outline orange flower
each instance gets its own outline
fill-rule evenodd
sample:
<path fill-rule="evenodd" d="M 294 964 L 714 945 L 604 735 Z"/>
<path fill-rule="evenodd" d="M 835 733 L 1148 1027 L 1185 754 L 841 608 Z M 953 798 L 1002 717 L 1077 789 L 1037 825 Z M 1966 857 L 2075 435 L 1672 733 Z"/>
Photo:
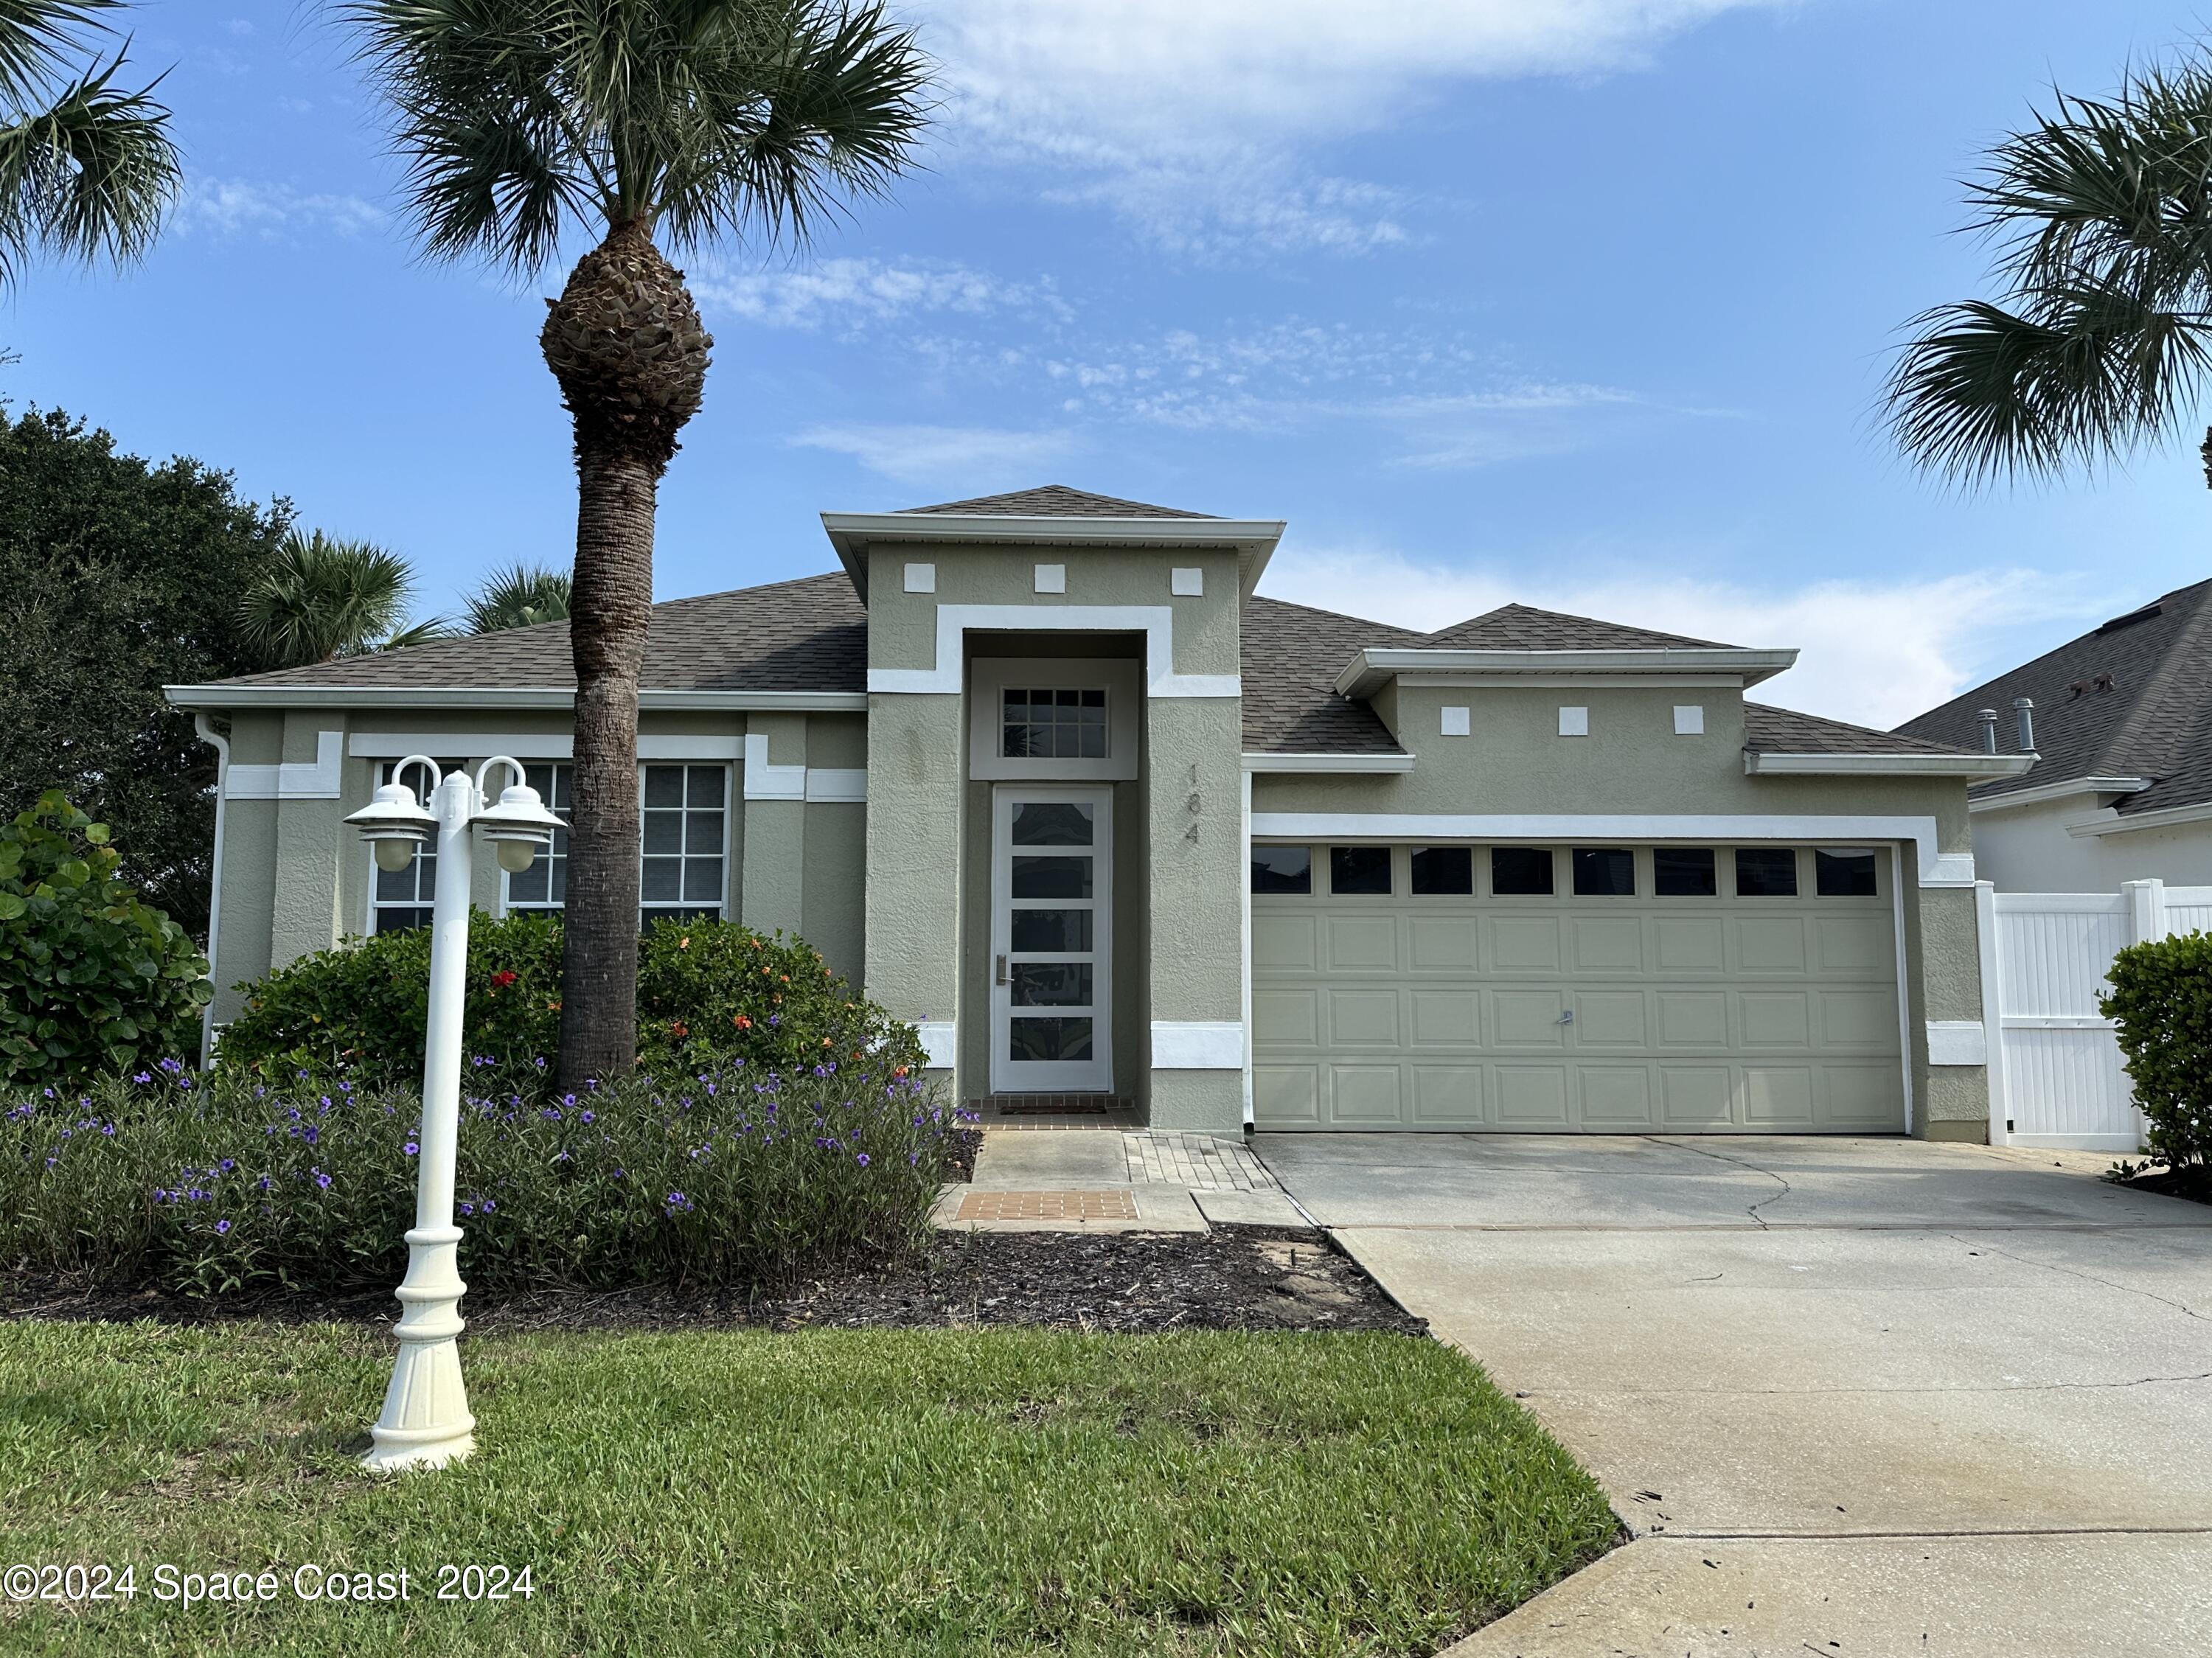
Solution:
<path fill-rule="evenodd" d="M 908 1067 L 902 1066 L 895 1067 L 894 1076 L 903 1079 L 908 1073 Z"/>
<path fill-rule="evenodd" d="M 691 940 L 688 935 L 679 938 L 678 949 L 687 950 Z"/>
<path fill-rule="evenodd" d="M 556 999 L 548 1001 L 546 1005 L 548 1011 L 562 1011 L 562 1005 L 561 1001 Z"/>
<path fill-rule="evenodd" d="M 672 1021 L 669 1029 L 672 1035 L 679 1039 L 688 1036 L 688 1027 L 683 1021 Z"/>
<path fill-rule="evenodd" d="M 737 1028 L 742 1029 L 750 1029 L 752 1022 L 747 1016 L 740 1014 L 732 1017 L 732 1023 Z"/>

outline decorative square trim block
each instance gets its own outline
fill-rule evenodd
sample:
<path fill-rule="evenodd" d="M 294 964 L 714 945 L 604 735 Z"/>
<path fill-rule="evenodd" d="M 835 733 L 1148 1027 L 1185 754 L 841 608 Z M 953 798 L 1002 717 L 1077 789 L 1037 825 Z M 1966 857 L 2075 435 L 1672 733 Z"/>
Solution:
<path fill-rule="evenodd" d="M 1935 1066 L 1983 1066 L 1989 1063 L 1987 1030 L 1981 1023 L 1972 1021 L 1930 1021 L 1926 1022 L 1929 1064 Z"/>
<path fill-rule="evenodd" d="M 924 1054 L 925 1068 L 933 1070 L 949 1070 L 954 1068 L 957 1052 L 957 1032 L 956 1021 L 925 1018 L 916 1023 L 916 1032 Z"/>
<path fill-rule="evenodd" d="M 1064 594 L 1066 591 L 1066 565 L 1058 563 L 1051 564 L 1039 563 L 1035 566 L 1035 592 L 1041 594 Z"/>
<path fill-rule="evenodd" d="M 1440 734 L 1448 737 L 1464 737 L 1470 734 L 1470 707 L 1446 705 L 1441 708 Z"/>
<path fill-rule="evenodd" d="M 1562 706 L 1559 712 L 1559 734 L 1563 737 L 1586 737 L 1589 733 L 1589 708 L 1585 706 Z"/>
<path fill-rule="evenodd" d="M 1172 596 L 1203 596 L 1203 569 L 1196 568 L 1172 568 L 1170 574 L 1170 592 Z"/>
<path fill-rule="evenodd" d="M 903 568 L 903 591 L 914 593 L 933 593 L 936 590 L 936 567 L 933 562 L 907 562 Z"/>
<path fill-rule="evenodd" d="M 1702 735 L 1705 731 L 1705 711 L 1702 705 L 1675 705 L 1673 711 L 1674 733 L 1680 735 Z"/>

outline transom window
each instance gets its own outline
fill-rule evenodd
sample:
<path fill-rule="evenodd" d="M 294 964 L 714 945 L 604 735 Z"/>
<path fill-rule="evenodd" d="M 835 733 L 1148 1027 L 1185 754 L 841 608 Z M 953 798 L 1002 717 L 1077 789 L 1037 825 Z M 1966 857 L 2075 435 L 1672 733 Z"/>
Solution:
<path fill-rule="evenodd" d="M 1103 688 L 1007 688 L 1003 691 L 1001 754 L 1007 758 L 1053 759 L 1107 759 L 1109 753 L 1106 690 Z"/>

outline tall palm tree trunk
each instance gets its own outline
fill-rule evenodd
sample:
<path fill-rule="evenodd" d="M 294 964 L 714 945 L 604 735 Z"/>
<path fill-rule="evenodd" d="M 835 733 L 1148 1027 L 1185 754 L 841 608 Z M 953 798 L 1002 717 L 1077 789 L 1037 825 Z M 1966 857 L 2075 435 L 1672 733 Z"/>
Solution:
<path fill-rule="evenodd" d="M 565 1088 L 626 1073 L 634 1066 L 639 906 L 640 805 L 636 755 L 639 687 L 650 617 L 657 483 L 678 448 L 677 433 L 699 408 L 711 345 L 682 276 L 653 246 L 648 221 L 635 218 L 614 225 L 600 245 L 580 260 L 559 300 L 551 302 L 540 344 L 573 417 L 580 507 L 570 632 L 576 682 L 574 792 L 568 866 L 559 1078 Z"/>

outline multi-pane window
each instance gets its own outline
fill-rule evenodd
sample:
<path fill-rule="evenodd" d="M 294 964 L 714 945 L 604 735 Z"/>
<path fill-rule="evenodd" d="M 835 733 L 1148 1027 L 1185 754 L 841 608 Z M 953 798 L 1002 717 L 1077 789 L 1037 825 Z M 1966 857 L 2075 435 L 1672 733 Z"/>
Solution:
<path fill-rule="evenodd" d="M 434 840 L 421 843 L 407 866 L 398 871 L 383 871 L 372 861 L 370 931 L 378 934 L 428 926 L 432 920 L 437 865 Z M 419 804 L 427 807 L 432 790 L 430 773 L 417 762 L 396 779 L 410 786 Z M 399 761 L 384 762 L 377 771 L 378 784 L 393 782 Z M 460 761 L 438 761 L 441 776 L 465 768 Z"/>
<path fill-rule="evenodd" d="M 718 765 L 647 765 L 643 768 L 642 855 L 641 893 L 641 920 L 720 914 L 725 883 L 728 780 L 726 768 Z"/>
<path fill-rule="evenodd" d="M 1003 691 L 1002 756 L 1007 758 L 1066 759 L 1103 759 L 1108 757 L 1107 695 L 1103 688 L 1077 689 L 1008 688 Z"/>
<path fill-rule="evenodd" d="M 506 902 L 508 908 L 556 911 L 564 908 L 569 831 L 564 828 L 555 830 L 551 847 L 539 850 L 529 870 L 507 877 Z M 538 792 L 544 805 L 566 823 L 569 819 L 572 804 L 574 767 L 568 764 L 540 763 L 526 766 L 527 785 Z"/>

